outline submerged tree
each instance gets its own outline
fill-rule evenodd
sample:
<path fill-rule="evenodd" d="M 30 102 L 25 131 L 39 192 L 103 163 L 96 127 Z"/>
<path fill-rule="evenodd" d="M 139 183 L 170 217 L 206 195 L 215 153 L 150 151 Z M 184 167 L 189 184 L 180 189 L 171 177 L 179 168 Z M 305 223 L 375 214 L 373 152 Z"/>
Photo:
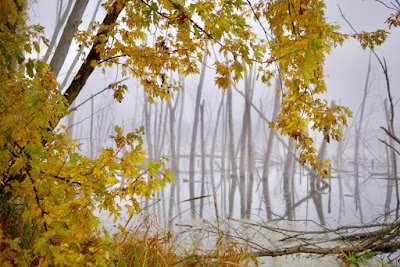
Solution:
<path fill-rule="evenodd" d="M 0 172 L 0 203 L 2 207 L 0 214 L 0 262 L 10 265 L 63 265 L 76 266 L 82 264 L 108 266 L 113 264 L 109 234 L 98 230 L 99 220 L 94 213 L 95 209 L 106 210 L 116 219 L 120 218 L 122 206 L 117 199 L 127 199 L 125 207 L 131 216 L 139 210 L 138 196 L 150 197 L 150 191 L 159 189 L 172 179 L 172 172 L 165 168 L 164 161 L 147 159 L 143 146 L 143 128 L 124 134 L 120 127 L 115 126 L 114 147 L 103 148 L 97 158 L 91 159 L 76 152 L 76 143 L 68 139 L 66 131 L 58 122 L 68 114 L 67 110 L 82 91 L 90 76 L 96 68 L 104 70 L 117 65 L 122 67 L 122 75 L 138 78 L 151 103 L 156 98 L 169 99 L 181 86 L 167 74 L 173 72 L 185 75 L 198 73 L 205 54 L 210 55 L 209 48 L 214 45 L 226 60 L 214 62 L 216 74 L 215 83 L 219 88 L 228 88 L 231 82 L 238 82 L 242 77 L 246 66 L 258 61 L 260 67 L 259 76 L 267 84 L 276 73 L 270 72 L 269 64 L 278 63 L 280 71 L 279 76 L 284 85 L 282 92 L 282 109 L 273 126 L 296 140 L 296 145 L 301 151 L 301 163 L 308 162 L 325 174 L 326 163 L 317 164 L 317 152 L 308 131 L 308 125 L 324 134 L 325 140 L 340 139 L 342 126 L 351 112 L 343 106 L 330 106 L 316 96 L 326 91 L 323 69 L 325 55 L 344 41 L 345 36 L 337 32 L 339 28 L 327 22 L 324 15 L 325 4 L 319 0 L 261 1 L 253 6 L 247 1 L 204 1 L 146 0 L 140 1 L 108 0 L 103 4 L 106 14 L 102 22 L 95 23 L 89 31 L 75 31 L 74 16 L 66 25 L 61 40 L 67 39 L 70 44 L 72 30 L 86 53 L 82 64 L 72 80 L 62 93 L 56 79 L 71 45 L 58 46 L 50 64 L 32 57 L 42 54 L 36 38 L 42 38 L 43 27 L 26 25 L 26 0 L 0 2 L 0 78 L 2 85 L 0 92 Z M 246 19 L 252 14 L 255 20 L 266 20 L 274 38 L 269 40 L 257 38 Z M 128 88 L 125 84 L 113 83 L 108 86 L 114 93 L 114 98 L 120 102 Z M 118 170 L 127 178 L 124 187 L 112 190 L 107 189 L 117 183 L 116 174 Z M 76 1 L 78 5 L 88 1 Z"/>

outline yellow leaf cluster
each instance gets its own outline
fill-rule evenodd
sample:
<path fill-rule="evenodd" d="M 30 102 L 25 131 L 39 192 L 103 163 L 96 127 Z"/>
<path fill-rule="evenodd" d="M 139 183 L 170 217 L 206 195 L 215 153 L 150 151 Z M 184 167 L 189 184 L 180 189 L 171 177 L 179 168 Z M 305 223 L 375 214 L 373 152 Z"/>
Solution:
<path fill-rule="evenodd" d="M 269 42 L 270 58 L 266 61 L 270 64 L 276 64 L 279 70 L 279 76 L 283 84 L 283 97 L 281 111 L 274 126 L 284 134 L 293 137 L 297 142 L 297 146 L 300 150 L 300 161 L 304 163 L 308 162 L 316 168 L 323 166 L 317 166 L 317 151 L 314 147 L 314 142 L 310 135 L 309 129 L 321 132 L 327 142 L 332 138 L 339 141 L 341 134 L 340 127 L 347 124 L 346 118 L 352 114 L 346 107 L 336 105 L 330 106 L 324 101 L 318 98 L 318 94 L 326 92 L 323 67 L 325 58 L 332 48 L 343 43 L 345 36 L 338 33 L 339 26 L 327 22 L 324 12 L 325 6 L 324 1 L 318 0 L 298 0 L 282 1 L 277 0 L 273 1 L 261 2 L 255 6 L 259 18 L 264 17 L 268 22 L 273 37 Z M 272 75 L 268 71 L 264 76 L 264 82 L 268 82 Z"/>

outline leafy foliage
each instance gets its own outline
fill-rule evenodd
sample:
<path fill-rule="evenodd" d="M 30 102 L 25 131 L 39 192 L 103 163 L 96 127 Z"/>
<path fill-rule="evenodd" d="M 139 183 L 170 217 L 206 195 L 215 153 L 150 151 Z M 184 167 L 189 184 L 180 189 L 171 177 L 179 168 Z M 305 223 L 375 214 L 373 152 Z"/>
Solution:
<path fill-rule="evenodd" d="M 97 159 L 90 159 L 77 153 L 79 149 L 74 142 L 68 140 L 64 127 L 54 130 L 60 118 L 66 114 L 67 104 L 59 91 L 56 79 L 46 63 L 41 61 L 25 58 L 24 54 L 38 49 L 37 43 L 30 41 L 40 34 L 41 28 L 37 26 L 27 27 L 17 18 L 19 30 L 23 34 L 15 34 L 12 28 L 3 23 L 0 33 L 2 42 L 0 46 L 1 55 L 5 60 L 0 61 L 0 78 L 2 82 L 0 93 L 0 147 L 1 177 L 0 192 L 2 208 L 0 212 L 0 261 L 3 266 L 41 266 L 56 265 L 71 266 L 84 265 L 108 266 L 112 256 L 110 252 L 110 239 L 107 233 L 99 231 L 99 219 L 92 213 L 97 209 L 107 209 L 114 218 L 119 218 L 122 203 L 126 203 L 127 210 L 132 214 L 139 210 L 138 196 L 149 197 L 150 191 L 159 189 L 172 179 L 172 172 L 165 168 L 165 160 L 155 161 L 146 159 L 146 154 L 142 146 L 143 129 L 124 135 L 119 127 L 115 128 L 116 135 L 111 137 L 115 143 L 115 148 L 104 148 Z M 127 178 L 126 187 L 110 190 L 118 181 L 116 175 L 118 170 Z M 116 87 L 116 92 L 125 88 Z M 7 23 L 15 23 L 14 19 Z M 127 151 L 122 154 L 122 148 Z"/>
<path fill-rule="evenodd" d="M 277 122 L 271 125 L 280 130 L 283 134 L 288 135 L 297 140 L 297 148 L 301 149 L 300 162 L 309 162 L 313 167 L 319 167 L 320 174 L 326 175 L 328 161 L 317 166 L 317 151 L 314 146 L 314 142 L 310 135 L 310 130 L 320 131 L 328 142 L 332 139 L 339 140 L 341 136 L 341 125 L 347 125 L 347 117 L 351 116 L 351 112 L 345 107 L 338 105 L 330 105 L 322 99 L 318 98 L 318 94 L 322 94 L 326 92 L 323 67 L 325 55 L 330 53 L 332 47 L 343 44 L 344 36 L 338 33 L 339 26 L 327 23 L 324 13 L 325 6 L 324 1 L 316 0 L 296 0 L 292 1 L 270 1 L 260 3 L 257 7 L 258 15 L 267 18 L 273 38 L 269 43 L 270 54 L 269 63 L 276 62 L 283 85 L 281 112 L 278 116 Z M 267 70 L 265 80 L 269 79 L 271 70 Z"/>
<path fill-rule="evenodd" d="M 386 22 L 389 26 L 390 28 L 393 27 L 399 27 L 400 25 L 400 5 L 399 8 L 396 13 L 392 14 L 391 15 L 386 21 Z"/>
<path fill-rule="evenodd" d="M 0 262 L 5 266 L 46 266 L 51 265 L 74 266 L 108 266 L 114 263 L 113 247 L 116 241 L 111 239 L 106 231 L 99 230 L 99 220 L 94 214 L 95 209 L 106 210 L 117 220 L 124 205 L 131 216 L 140 210 L 138 196 L 149 197 L 151 190 L 158 190 L 173 179 L 172 172 L 165 167 L 165 159 L 148 160 L 143 149 L 143 128 L 124 135 L 122 128 L 115 127 L 114 146 L 103 148 L 98 158 L 90 159 L 80 154 L 78 145 L 67 138 L 67 131 L 58 124 L 79 91 L 74 91 L 75 96 L 61 94 L 54 74 L 46 63 L 29 57 L 33 53 L 39 53 L 40 48 L 36 40 L 41 37 L 42 27 L 25 25 L 25 0 L 5 0 L 0 2 L 0 79 L 2 86 L 0 90 L 0 226 Z M 318 96 L 326 91 L 323 68 L 325 56 L 334 47 L 342 44 L 346 36 L 338 33 L 339 27 L 328 23 L 324 15 L 325 3 L 320 0 L 261 1 L 251 6 L 249 1 L 235 0 L 208 1 L 152 0 L 133 1 L 109 0 L 104 5 L 108 15 L 102 23 L 95 23 L 91 31 L 77 33 L 77 39 L 91 51 L 83 68 L 107 68 L 117 64 L 122 66 L 123 74 L 138 77 L 151 102 L 156 97 L 168 100 L 179 85 L 167 75 L 171 71 L 186 75 L 198 73 L 205 50 L 208 55 L 213 44 L 224 60 L 215 60 L 215 85 L 224 89 L 241 79 L 247 66 L 254 62 L 259 63 L 261 80 L 268 84 L 274 75 L 279 76 L 284 85 L 281 112 L 272 126 L 295 139 L 301 151 L 300 161 L 309 163 L 320 170 L 321 174 L 326 174 L 327 162 L 317 165 L 316 150 L 309 131 L 314 130 L 321 132 L 327 141 L 340 139 L 342 125 L 347 125 L 347 118 L 352 114 L 346 107 L 329 104 Z M 266 19 L 273 38 L 258 39 L 248 20 L 253 15 L 256 20 Z M 386 36 L 382 31 L 375 34 L 364 34 L 356 36 L 368 46 L 382 43 Z M 112 84 L 116 101 L 122 101 L 127 85 Z M 128 179 L 124 188 L 114 188 L 118 171 Z M 241 261 L 233 248 L 226 253 Z M 271 71 L 274 63 L 278 71 Z M 79 72 L 73 81 L 81 78 Z"/>
<path fill-rule="evenodd" d="M 352 36 L 359 41 L 363 49 L 369 48 L 373 50 L 376 46 L 378 46 L 384 43 L 389 33 L 384 30 L 380 29 L 374 32 L 363 32 L 356 34 Z"/>

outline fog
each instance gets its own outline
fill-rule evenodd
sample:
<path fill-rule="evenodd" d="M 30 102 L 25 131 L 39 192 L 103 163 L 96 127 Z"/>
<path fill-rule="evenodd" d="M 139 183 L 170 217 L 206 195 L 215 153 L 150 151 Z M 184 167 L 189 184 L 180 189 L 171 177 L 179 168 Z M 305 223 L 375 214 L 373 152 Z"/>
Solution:
<path fill-rule="evenodd" d="M 171 158 L 170 163 L 177 162 L 176 181 L 159 192 L 155 192 L 151 199 L 141 201 L 143 211 L 155 213 L 165 222 L 174 222 L 203 218 L 212 220 L 216 217 L 215 202 L 220 217 L 244 218 L 250 220 L 273 219 L 312 220 L 324 225 L 333 226 L 356 223 L 367 223 L 378 217 L 388 220 L 396 216 L 396 212 L 385 214 L 398 208 L 393 177 L 398 177 L 391 170 L 387 146 L 377 139 L 389 140 L 381 126 L 387 127 L 383 103 L 387 97 L 385 78 L 376 57 L 371 55 L 371 69 L 364 114 L 360 121 L 361 108 L 370 52 L 362 49 L 356 41 L 349 39 L 340 47 L 335 48 L 326 60 L 325 72 L 328 89 L 326 99 L 349 107 L 354 112 L 348 128 L 343 129 L 344 136 L 340 143 L 333 141 L 328 144 L 326 156 L 331 159 L 331 178 L 319 178 L 309 167 L 300 165 L 296 159 L 300 153 L 290 148 L 288 138 L 277 134 L 273 140 L 268 172 L 268 186 L 271 210 L 269 215 L 263 192 L 263 175 L 268 138 L 272 133 L 264 117 L 268 120 L 272 120 L 275 94 L 274 81 L 270 87 L 255 81 L 250 110 L 251 128 L 243 130 L 243 122 L 249 122 L 248 117 L 243 119 L 246 108 L 244 98 L 239 92 L 245 93 L 245 83 L 241 82 L 232 89 L 232 119 L 234 158 L 237 165 L 238 184 L 236 190 L 233 180 L 232 163 L 229 158 L 229 127 L 227 91 L 217 89 L 214 84 L 213 57 L 208 60 L 200 102 L 204 105 L 203 117 L 199 116 L 199 121 L 195 151 L 194 172 L 189 170 L 190 148 L 195 111 L 195 103 L 200 77 L 192 75 L 184 78 L 184 90 L 175 93 L 170 106 L 164 101 L 157 100 L 152 104 L 147 103 L 145 94 L 138 81 L 129 77 L 124 83 L 128 85 L 129 90 L 121 104 L 112 99 L 112 90 L 106 90 L 84 104 L 79 105 L 112 83 L 122 80 L 120 68 L 108 69 L 104 74 L 100 71 L 95 71 L 74 104 L 80 107 L 61 123 L 69 124 L 72 138 L 78 141 L 82 153 L 88 156 L 96 156 L 102 147 L 113 145 L 108 137 L 116 124 L 122 126 L 125 133 L 144 125 L 146 129 L 145 146 L 150 156 L 156 158 L 164 155 Z M 345 16 L 358 31 L 371 31 L 380 28 L 387 29 L 385 21 L 392 12 L 376 1 L 343 0 L 339 1 L 326 1 L 328 19 L 341 25 L 343 33 L 353 33 L 341 16 L 337 4 L 341 7 Z M 386 61 L 395 105 L 395 115 L 400 114 L 398 102 L 400 79 L 399 29 L 391 29 L 391 34 L 385 44 L 376 49 L 376 54 Z M 56 1 L 51 0 L 43 1 L 39 0 L 29 8 L 31 23 L 39 23 L 45 26 L 45 34 L 51 40 L 55 27 Z M 62 83 L 79 46 L 75 42 L 57 79 Z M 176 156 L 172 159 L 171 145 L 170 113 L 174 108 Z M 86 29 L 95 7 L 95 1 L 91 1 L 79 29 Z M 252 138 L 243 146 L 246 152 L 251 146 L 250 159 L 241 149 L 241 136 L 245 130 Z M 324 142 L 321 135 L 315 134 L 316 148 Z M 356 140 L 359 140 L 359 159 L 355 161 Z M 394 116 L 395 131 L 399 132 L 398 116 Z M 100 9 L 96 20 L 101 20 L 105 13 Z M 356 130 L 361 120 L 360 136 L 356 137 Z M 194 194 L 190 194 L 190 183 L 194 189 Z M 203 149 L 201 130 L 204 134 Z M 239 176 L 244 178 L 242 185 Z"/>

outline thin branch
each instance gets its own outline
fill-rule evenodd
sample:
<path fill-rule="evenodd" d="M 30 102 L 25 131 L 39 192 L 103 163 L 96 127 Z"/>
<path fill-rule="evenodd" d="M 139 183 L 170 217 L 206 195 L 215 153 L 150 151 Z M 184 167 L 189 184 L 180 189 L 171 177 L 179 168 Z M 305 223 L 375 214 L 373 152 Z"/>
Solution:
<path fill-rule="evenodd" d="M 84 101 L 78 105 L 68 110 L 68 113 L 70 113 L 77 110 L 80 107 L 95 97 L 99 95 L 105 91 L 109 89 L 110 89 L 108 85 L 107 87 L 106 87 L 100 91 L 95 94 L 91 95 L 92 96 L 88 98 Z M 123 79 L 118 81 L 114 84 L 118 84 L 123 82 L 129 79 L 130 78 L 125 78 Z"/>
<path fill-rule="evenodd" d="M 395 141 L 400 144 L 400 138 L 392 134 L 389 130 L 384 127 L 379 127 L 384 130 L 387 135 L 389 135 L 389 137 L 390 137 Z"/>
<path fill-rule="evenodd" d="M 386 8 L 397 11 L 398 9 L 391 7 L 382 1 L 380 0 L 372 0 L 379 3 L 385 6 Z M 392 2 L 390 3 L 394 6 L 395 6 Z"/>
<path fill-rule="evenodd" d="M 378 140 L 380 141 L 390 148 L 399 155 L 400 155 L 400 151 L 399 151 L 394 147 L 386 142 L 385 140 L 379 139 Z"/>

